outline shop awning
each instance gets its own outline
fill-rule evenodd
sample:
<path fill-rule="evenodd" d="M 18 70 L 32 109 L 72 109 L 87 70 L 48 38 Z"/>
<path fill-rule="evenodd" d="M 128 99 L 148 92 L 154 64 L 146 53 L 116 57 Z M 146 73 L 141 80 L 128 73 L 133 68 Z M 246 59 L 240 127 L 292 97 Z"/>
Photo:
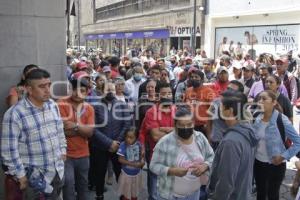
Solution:
<path fill-rule="evenodd" d="M 123 32 L 113 33 L 97 34 L 93 34 L 85 35 L 86 40 L 109 39 L 122 39 L 126 38 L 129 39 L 148 38 L 160 39 L 169 38 L 170 36 L 169 30 L 167 29 L 161 29 L 159 30 L 140 31 L 130 32 Z"/>

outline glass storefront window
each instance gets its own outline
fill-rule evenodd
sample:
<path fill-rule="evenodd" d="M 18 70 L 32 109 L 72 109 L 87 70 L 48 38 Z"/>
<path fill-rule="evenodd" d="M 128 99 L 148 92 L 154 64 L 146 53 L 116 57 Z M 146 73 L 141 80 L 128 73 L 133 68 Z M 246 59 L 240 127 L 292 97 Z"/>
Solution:
<path fill-rule="evenodd" d="M 102 52 L 106 54 L 109 53 L 109 40 L 105 40 L 101 39 L 99 40 L 98 41 L 99 49 L 102 49 Z"/>
<path fill-rule="evenodd" d="M 126 48 L 129 51 L 131 51 L 131 56 L 134 57 L 138 56 L 141 51 L 142 51 L 143 43 L 143 39 L 127 39 Z M 126 53 L 128 53 L 127 51 Z"/>
<path fill-rule="evenodd" d="M 151 39 L 147 38 L 146 40 L 145 38 L 145 48 L 143 49 L 148 49 L 152 51 L 154 57 L 165 57 L 167 54 L 167 39 Z"/>
<path fill-rule="evenodd" d="M 115 56 L 121 57 L 122 53 L 123 53 L 122 48 L 122 39 L 112 39 L 111 42 L 111 54 L 113 55 L 117 55 Z"/>
<path fill-rule="evenodd" d="M 87 40 L 87 51 L 92 50 L 96 50 L 97 48 L 97 40 Z"/>

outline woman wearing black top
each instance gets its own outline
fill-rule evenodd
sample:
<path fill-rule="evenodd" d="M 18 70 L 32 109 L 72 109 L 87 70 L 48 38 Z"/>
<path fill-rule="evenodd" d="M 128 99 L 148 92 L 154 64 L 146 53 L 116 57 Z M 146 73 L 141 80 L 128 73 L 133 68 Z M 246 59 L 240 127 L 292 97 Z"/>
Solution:
<path fill-rule="evenodd" d="M 271 90 L 276 93 L 277 97 L 277 101 L 280 106 L 281 106 L 283 113 L 283 114 L 287 116 L 292 123 L 293 121 L 293 110 L 292 105 L 289 99 L 285 96 L 279 92 L 278 93 L 278 89 L 281 84 L 281 80 L 278 76 L 274 75 L 271 75 L 267 77 L 266 82 L 266 89 L 267 89 Z"/>

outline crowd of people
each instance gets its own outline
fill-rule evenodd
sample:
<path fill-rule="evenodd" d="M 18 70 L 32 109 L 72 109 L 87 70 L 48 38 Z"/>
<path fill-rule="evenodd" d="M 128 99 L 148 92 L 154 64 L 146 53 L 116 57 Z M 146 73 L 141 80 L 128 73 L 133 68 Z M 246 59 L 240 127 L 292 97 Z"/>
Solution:
<path fill-rule="evenodd" d="M 1 154 L 2 166 L 5 173 L 5 199 L 43 199 L 86 200 L 90 198 L 90 190 L 95 190 L 96 200 L 103 200 L 107 181 L 114 176 L 118 185 L 118 194 L 121 200 L 136 200 L 143 184 L 142 175 L 143 169 L 147 171 L 147 187 L 149 200 L 204 200 L 208 199 L 225 200 L 250 200 L 255 190 L 257 200 L 279 200 L 280 187 L 285 175 L 287 161 L 300 152 L 300 137 L 293 125 L 293 108 L 300 106 L 299 95 L 298 67 L 290 54 L 282 55 L 278 58 L 270 54 L 261 54 L 257 60 L 252 60 L 250 55 L 232 55 L 224 50 L 218 59 L 207 58 L 205 51 L 197 50 L 196 55 L 192 56 L 186 51 L 179 50 L 168 58 L 153 58 L 150 50 L 145 50 L 142 55 L 136 57 L 124 56 L 120 58 L 115 56 L 106 56 L 101 53 L 86 54 L 79 52 L 67 51 L 66 79 L 72 90 L 68 96 L 58 99 L 53 99 L 50 92 L 51 82 L 49 72 L 33 64 L 25 66 L 20 82 L 11 89 L 6 99 L 8 109 L 3 117 L 1 137 Z M 293 190 L 296 195 L 300 183 L 300 172 L 293 184 Z"/>

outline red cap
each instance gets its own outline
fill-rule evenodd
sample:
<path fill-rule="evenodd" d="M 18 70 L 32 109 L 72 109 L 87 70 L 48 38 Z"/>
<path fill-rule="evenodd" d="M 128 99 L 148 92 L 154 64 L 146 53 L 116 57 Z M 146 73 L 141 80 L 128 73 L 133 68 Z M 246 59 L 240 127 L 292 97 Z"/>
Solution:
<path fill-rule="evenodd" d="M 78 70 L 82 70 L 88 68 L 87 63 L 85 62 L 80 61 L 82 62 L 77 63 L 76 67 Z"/>
<path fill-rule="evenodd" d="M 84 71 L 80 71 L 78 72 L 77 72 L 73 74 L 73 78 L 77 80 L 85 77 L 90 77 L 88 73 Z"/>

